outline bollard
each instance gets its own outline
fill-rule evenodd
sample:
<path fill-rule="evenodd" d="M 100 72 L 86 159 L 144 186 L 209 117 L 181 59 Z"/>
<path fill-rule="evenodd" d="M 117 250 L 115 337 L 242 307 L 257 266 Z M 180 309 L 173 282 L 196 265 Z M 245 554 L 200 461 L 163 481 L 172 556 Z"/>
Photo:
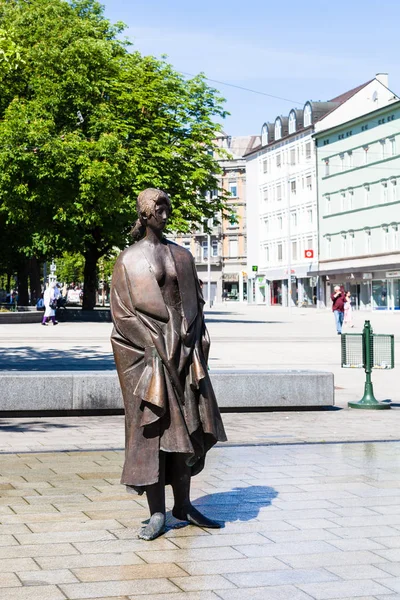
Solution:
<path fill-rule="evenodd" d="M 380 335 L 374 334 L 369 320 L 365 320 L 364 326 L 362 334 L 342 334 L 341 340 L 342 344 L 342 368 L 364 368 L 366 374 L 366 378 L 364 388 L 364 394 L 361 400 L 357 402 L 348 402 L 349 408 L 378 410 L 381 409 L 390 409 L 390 403 L 381 403 L 377 401 L 374 395 L 372 381 L 371 377 L 372 369 L 390 369 L 394 368 L 394 335 Z"/>

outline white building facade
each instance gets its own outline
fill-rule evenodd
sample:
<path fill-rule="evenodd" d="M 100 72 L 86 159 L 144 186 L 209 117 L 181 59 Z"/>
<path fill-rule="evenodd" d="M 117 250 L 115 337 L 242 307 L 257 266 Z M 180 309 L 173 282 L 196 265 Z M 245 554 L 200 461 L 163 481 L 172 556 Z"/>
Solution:
<path fill-rule="evenodd" d="M 393 95 L 387 87 L 387 78 L 383 75 L 376 78 L 327 102 L 307 102 L 302 109 L 292 109 L 286 117 L 278 116 L 273 123 L 265 123 L 262 128 L 261 146 L 246 155 L 247 211 L 248 233 L 248 273 L 252 278 L 249 282 L 248 301 L 258 303 L 303 306 L 316 306 L 319 297 L 318 260 L 319 250 L 318 219 L 317 161 L 313 134 L 326 128 L 326 123 L 344 122 L 350 115 L 370 112 L 375 107 L 373 97 L 375 91 L 382 106 L 387 105 Z"/>

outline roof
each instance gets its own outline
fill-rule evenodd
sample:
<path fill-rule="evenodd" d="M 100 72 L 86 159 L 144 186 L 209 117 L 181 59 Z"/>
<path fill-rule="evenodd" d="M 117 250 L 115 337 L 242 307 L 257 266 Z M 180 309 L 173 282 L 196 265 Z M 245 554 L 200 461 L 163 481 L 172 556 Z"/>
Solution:
<path fill-rule="evenodd" d="M 372 79 L 326 102 L 319 102 L 309 101 L 304 104 L 308 103 L 312 106 L 313 124 L 320 120 L 331 113 L 365 87 L 375 79 Z M 253 149 L 246 152 L 244 156 L 248 156 L 258 151 L 263 147 L 260 138 L 260 142 L 257 147 L 253 147 Z M 295 135 L 299 132 L 309 127 L 304 128 L 303 119 L 301 119 L 301 126 L 297 128 L 295 133 L 288 135 Z M 296 118 L 300 111 L 302 115 L 302 109 L 292 109 L 289 113 L 293 110 L 296 112 Z M 280 142 L 283 138 L 288 137 L 287 131 L 277 142 Z M 270 143 L 272 143 L 276 140 L 271 140 Z M 283 116 L 279 117 L 283 120 Z"/>

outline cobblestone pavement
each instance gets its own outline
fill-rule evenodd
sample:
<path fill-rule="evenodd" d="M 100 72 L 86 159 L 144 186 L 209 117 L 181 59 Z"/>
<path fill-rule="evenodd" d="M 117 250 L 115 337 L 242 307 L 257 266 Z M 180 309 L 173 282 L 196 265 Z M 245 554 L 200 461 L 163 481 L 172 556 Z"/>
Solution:
<path fill-rule="evenodd" d="M 167 535 L 150 543 L 138 539 L 136 531 L 148 516 L 145 498 L 128 496 L 119 481 L 123 463 L 123 416 L 16 418 L 0 418 L 0 600 L 305 600 L 400 600 L 400 411 L 396 408 L 384 412 L 341 410 L 306 412 L 234 413 L 223 414 L 229 440 L 210 451 L 204 472 L 193 479 L 192 499 L 205 514 L 224 523 L 222 530 L 206 530 L 180 524 L 169 515 Z M 300 312 L 285 321 L 283 310 L 267 318 L 260 308 L 236 313 L 216 311 L 208 318 L 213 340 L 212 367 L 229 367 L 240 363 L 244 368 L 310 367 L 335 371 L 339 407 L 361 395 L 362 373 L 339 371 L 339 342 L 332 332 L 331 315 Z M 109 358 L 108 340 L 109 326 L 70 324 L 38 333 L 32 329 L 0 329 L 0 368 L 15 368 L 21 358 L 36 370 L 40 356 L 46 365 L 67 355 L 79 364 L 86 356 L 101 368 Z M 377 397 L 398 400 L 397 372 L 373 374 Z M 378 332 L 400 334 L 395 315 L 372 315 Z M 356 330 L 360 330 L 364 316 L 356 315 Z M 171 496 L 168 491 L 167 504 L 171 509 Z"/>
<path fill-rule="evenodd" d="M 218 447 L 210 452 L 205 470 L 193 480 L 192 496 L 196 505 L 209 516 L 224 523 L 222 530 L 203 530 L 192 526 L 176 527 L 178 523 L 169 516 L 167 534 L 151 543 L 137 539 L 136 530 L 147 517 L 146 499 L 127 495 L 119 483 L 123 457 L 122 451 L 41 452 L 1 454 L 0 462 L 0 600 L 60 600 L 64 599 L 131 600 L 327 600 L 356 598 L 360 600 L 399 600 L 400 594 L 400 442 L 375 443 Z M 47 436 L 37 430 L 38 438 Z M 168 494 L 168 509 L 172 498 Z"/>

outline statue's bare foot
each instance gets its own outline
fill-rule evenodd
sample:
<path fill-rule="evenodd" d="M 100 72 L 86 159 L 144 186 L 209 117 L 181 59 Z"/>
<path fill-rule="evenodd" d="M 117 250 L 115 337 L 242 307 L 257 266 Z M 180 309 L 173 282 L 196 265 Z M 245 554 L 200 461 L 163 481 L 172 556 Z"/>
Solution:
<path fill-rule="evenodd" d="M 149 523 L 144 527 L 139 530 L 138 537 L 141 539 L 148 541 L 152 540 L 158 537 L 165 532 L 165 514 L 161 513 L 154 513 L 150 518 Z"/>
<path fill-rule="evenodd" d="M 172 511 L 173 516 L 177 519 L 187 521 L 192 524 L 201 527 L 208 528 L 212 528 L 216 529 L 221 528 L 221 524 L 208 518 L 198 511 L 193 505 L 190 504 L 186 507 L 178 508 L 174 507 Z"/>

